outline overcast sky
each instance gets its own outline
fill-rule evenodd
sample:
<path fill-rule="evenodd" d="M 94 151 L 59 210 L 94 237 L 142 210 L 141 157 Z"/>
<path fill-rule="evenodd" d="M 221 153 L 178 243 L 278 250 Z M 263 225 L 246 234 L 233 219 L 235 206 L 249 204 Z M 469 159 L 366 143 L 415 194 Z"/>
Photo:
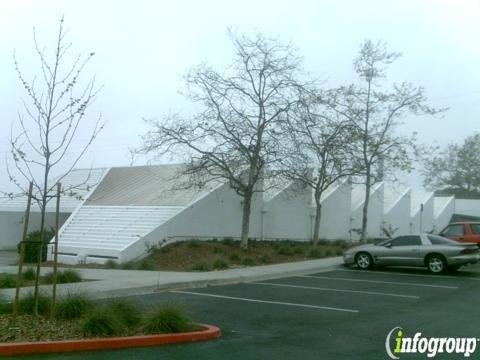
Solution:
<path fill-rule="evenodd" d="M 305 70 L 317 77 L 327 79 L 331 85 L 347 84 L 356 80 L 351 66 L 360 44 L 365 38 L 380 39 L 388 42 L 391 50 L 402 52 L 403 56 L 390 68 L 389 80 L 399 82 L 405 80 L 424 86 L 433 106 L 450 108 L 443 118 L 408 118 L 401 131 L 406 133 L 417 132 L 421 142 L 445 144 L 460 141 L 479 129 L 480 99 L 480 0 L 443 1 L 439 0 L 392 0 L 278 1 L 245 0 L 241 1 L 87 1 L 19 1 L 1 0 L 0 5 L 0 107 L 1 121 L 0 144 L 0 190 L 10 189 L 5 171 L 5 161 L 11 124 L 15 119 L 25 97 L 14 70 L 12 55 L 14 50 L 27 78 L 32 78 L 38 71 L 32 38 L 34 26 L 40 43 L 52 49 L 60 17 L 64 15 L 69 40 L 73 43 L 71 54 L 96 52 L 84 75 L 96 75 L 97 81 L 104 86 L 96 102 L 89 110 L 84 132 L 100 113 L 107 122 L 104 130 L 81 162 L 81 167 L 101 167 L 129 165 L 128 148 L 139 145 L 139 136 L 147 130 L 142 118 L 160 117 L 170 111 L 188 110 L 190 105 L 178 92 L 182 87 L 182 76 L 191 66 L 204 62 L 220 68 L 230 62 L 232 51 L 226 29 L 230 26 L 244 33 L 259 31 L 267 35 L 277 36 L 296 45 L 304 59 Z M 79 135 L 74 147 L 78 148 L 88 135 Z"/>

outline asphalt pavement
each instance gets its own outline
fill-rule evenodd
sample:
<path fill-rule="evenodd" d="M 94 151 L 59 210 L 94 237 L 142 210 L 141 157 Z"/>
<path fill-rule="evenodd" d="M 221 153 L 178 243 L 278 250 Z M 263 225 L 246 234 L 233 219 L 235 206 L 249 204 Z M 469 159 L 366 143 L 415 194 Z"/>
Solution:
<path fill-rule="evenodd" d="M 118 350 L 109 350 L 90 352 L 53 354 L 19 358 L 26 359 L 69 360 L 126 359 L 197 359 L 201 360 L 248 359 L 388 359 L 386 348 L 387 335 L 395 328 L 401 327 L 406 337 L 412 337 L 418 332 L 424 337 L 480 338 L 477 321 L 479 314 L 477 300 L 480 296 L 480 265 L 462 268 L 458 273 L 438 275 L 433 275 L 422 269 L 393 268 L 364 271 L 338 266 L 306 274 L 299 274 L 267 280 L 256 280 L 235 284 L 165 291 L 128 297 L 148 309 L 161 302 L 174 301 L 184 305 L 196 321 L 214 324 L 221 328 L 224 336 L 215 340 L 192 343 Z M 426 354 L 400 354 L 400 359 L 427 359 Z M 455 359 L 464 358 L 462 354 L 444 354 L 434 357 L 440 359 Z M 470 358 L 480 359 L 480 344 Z"/>

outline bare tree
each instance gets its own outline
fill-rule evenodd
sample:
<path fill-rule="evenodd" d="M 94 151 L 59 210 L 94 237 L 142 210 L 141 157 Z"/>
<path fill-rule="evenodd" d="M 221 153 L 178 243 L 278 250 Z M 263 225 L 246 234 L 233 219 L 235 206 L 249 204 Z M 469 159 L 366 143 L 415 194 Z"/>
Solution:
<path fill-rule="evenodd" d="M 226 180 L 237 194 L 243 198 L 243 210 L 241 232 L 241 245 L 248 248 L 248 239 L 252 198 L 254 193 L 262 190 L 260 183 L 268 173 L 265 169 L 277 161 L 277 151 L 280 145 L 277 133 L 290 108 L 295 102 L 295 91 L 301 61 L 295 55 L 291 46 L 282 44 L 277 40 L 258 34 L 251 38 L 241 35 L 230 33 L 235 50 L 234 61 L 225 73 L 221 73 L 205 65 L 198 66 L 191 70 L 186 77 L 188 91 L 186 96 L 192 101 L 200 104 L 201 110 L 191 118 L 186 119 L 176 115 L 170 115 L 161 120 L 150 121 L 152 129 L 145 135 L 143 151 L 149 152 L 154 151 L 163 154 L 167 152 L 188 153 L 186 172 L 201 181 Z"/>
<path fill-rule="evenodd" d="M 363 171 L 361 182 L 365 185 L 365 197 L 362 216 L 361 240 L 365 241 L 367 237 L 367 229 L 369 200 L 372 186 L 383 179 L 384 175 L 391 174 L 398 170 L 410 170 L 412 166 L 412 156 L 415 146 L 415 133 L 410 136 L 402 136 L 395 133 L 396 128 L 407 114 L 419 115 L 428 114 L 432 115 L 444 110 L 431 108 L 427 104 L 424 87 L 416 87 L 409 83 L 394 84 L 387 89 L 383 87 L 382 80 L 386 79 L 386 70 L 401 54 L 387 51 L 387 45 L 380 41 L 375 43 L 368 39 L 361 45 L 359 55 L 354 61 L 354 68 L 360 80 L 359 84 L 340 88 L 330 92 L 331 96 L 325 102 L 346 119 L 350 121 L 355 126 L 359 158 L 362 163 Z"/>
<path fill-rule="evenodd" d="M 38 204 L 41 213 L 40 228 L 42 245 L 44 241 L 45 215 L 47 204 L 55 195 L 55 184 L 51 183 L 50 178 L 53 168 L 62 168 L 63 175 L 56 181 L 61 182 L 73 169 L 105 125 L 99 116 L 85 142 L 81 147 L 74 149 L 72 145 L 74 139 L 78 134 L 87 109 L 95 99 L 99 89 L 96 85 L 94 77 L 87 81 L 81 83 L 81 74 L 95 53 L 91 53 L 87 56 L 78 55 L 70 62 L 65 58 L 71 46 L 65 39 L 67 33 L 64 29 L 64 19 L 61 18 L 52 59 L 48 56 L 46 48 L 41 48 L 34 33 L 34 43 L 40 66 L 40 75 L 29 82 L 25 77 L 14 54 L 14 63 L 19 79 L 26 92 L 28 101 L 23 100 L 24 112 L 18 114 L 18 134 L 12 129 L 10 141 L 14 169 L 7 165 L 10 180 L 18 187 L 21 195 L 27 193 L 24 185 L 32 180 L 35 190 L 33 198 Z M 37 308 L 38 280 L 43 246 L 39 246 L 37 269 L 37 277 L 35 283 L 35 311 Z M 75 190 L 83 186 L 88 178 L 78 184 L 73 184 L 62 189 L 63 194 L 75 194 Z M 11 192 L 9 196 L 16 196 Z"/>
<path fill-rule="evenodd" d="M 320 95 L 313 91 L 301 90 L 300 100 L 297 106 L 293 108 L 288 119 L 285 133 L 288 138 L 285 142 L 284 153 L 281 157 L 282 166 L 280 171 L 282 175 L 307 187 L 312 190 L 316 209 L 312 241 L 314 245 L 318 245 L 320 230 L 321 213 L 322 208 L 321 199 L 324 192 L 330 187 L 349 176 L 355 175 L 360 171 L 358 162 L 355 162 L 354 147 L 350 146 L 353 134 L 353 129 L 350 121 L 343 119 L 337 113 L 323 105 L 325 95 Z"/>

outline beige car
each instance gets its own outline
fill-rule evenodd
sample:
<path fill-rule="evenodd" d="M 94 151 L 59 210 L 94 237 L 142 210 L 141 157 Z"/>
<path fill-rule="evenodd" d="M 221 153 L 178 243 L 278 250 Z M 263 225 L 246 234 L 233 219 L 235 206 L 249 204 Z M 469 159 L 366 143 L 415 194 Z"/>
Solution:
<path fill-rule="evenodd" d="M 426 267 L 433 273 L 441 273 L 447 270 L 457 270 L 460 266 L 477 263 L 480 259 L 480 251 L 477 244 L 473 243 L 460 243 L 437 235 L 427 234 L 420 234 L 416 235 L 411 235 L 401 236 L 374 244 L 368 244 L 356 246 L 345 251 L 343 255 L 344 262 L 347 264 L 356 264 L 359 269 L 368 269 L 375 265 Z"/>

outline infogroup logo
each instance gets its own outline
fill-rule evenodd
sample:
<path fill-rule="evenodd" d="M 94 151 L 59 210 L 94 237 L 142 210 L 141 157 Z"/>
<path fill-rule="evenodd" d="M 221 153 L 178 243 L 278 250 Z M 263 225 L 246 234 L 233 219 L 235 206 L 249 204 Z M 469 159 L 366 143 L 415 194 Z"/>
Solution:
<path fill-rule="evenodd" d="M 387 335 L 385 344 L 386 352 L 391 359 L 400 359 L 400 354 L 426 354 L 428 358 L 432 358 L 439 354 L 447 353 L 448 354 L 461 354 L 465 357 L 468 357 L 475 352 L 477 343 L 480 339 L 474 338 L 456 338 L 422 337 L 422 333 L 420 332 L 415 333 L 413 337 L 406 337 L 404 331 L 401 327 L 394 327 Z"/>

